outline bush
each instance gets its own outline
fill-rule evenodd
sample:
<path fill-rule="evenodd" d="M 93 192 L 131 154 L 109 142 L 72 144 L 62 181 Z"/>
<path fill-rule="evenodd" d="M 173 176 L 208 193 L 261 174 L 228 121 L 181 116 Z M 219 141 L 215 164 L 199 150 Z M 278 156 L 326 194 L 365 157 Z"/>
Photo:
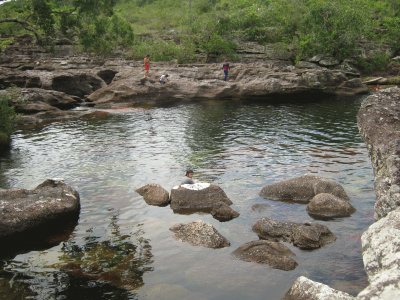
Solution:
<path fill-rule="evenodd" d="M 363 58 L 359 58 L 357 62 L 357 65 L 363 73 L 367 73 L 366 74 L 378 71 L 384 71 L 387 67 L 390 61 L 390 57 L 385 53 L 380 52 L 375 54 L 371 57 Z"/>
<path fill-rule="evenodd" d="M 195 60 L 195 48 L 192 42 L 188 40 L 183 41 L 181 44 L 177 44 L 173 41 L 167 41 L 159 39 L 155 40 L 143 41 L 137 43 L 133 46 L 132 53 L 133 59 L 143 59 L 144 56 L 148 54 L 150 55 L 153 61 L 167 61 L 176 60 L 181 63 L 191 62 Z"/>

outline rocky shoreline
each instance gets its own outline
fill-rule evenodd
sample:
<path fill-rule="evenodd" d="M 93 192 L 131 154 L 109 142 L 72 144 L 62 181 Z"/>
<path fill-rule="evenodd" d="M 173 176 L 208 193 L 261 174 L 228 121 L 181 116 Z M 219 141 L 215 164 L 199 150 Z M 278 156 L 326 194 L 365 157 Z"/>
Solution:
<path fill-rule="evenodd" d="M 144 79 L 144 70 L 141 62 L 115 58 L 96 58 L 72 54 L 68 55 L 68 49 L 60 50 L 58 56 L 22 43 L 15 45 L 0 55 L 0 96 L 11 98 L 12 104 L 20 115 L 19 124 L 33 126 L 61 120 L 81 117 L 100 110 L 145 105 L 161 105 L 206 99 L 258 99 L 264 101 L 281 101 L 287 99 L 303 100 L 340 95 L 353 95 L 366 93 L 370 90 L 362 81 L 359 73 L 348 61 L 341 62 L 321 57 L 305 62 L 298 62 L 295 67 L 290 60 L 274 57 L 252 62 L 232 63 L 228 81 L 225 82 L 221 63 L 202 63 L 187 64 L 152 62 L 149 77 Z M 169 82 L 163 85 L 158 82 L 162 74 L 169 74 Z"/>
<path fill-rule="evenodd" d="M 371 95 L 364 100 L 358 114 L 358 123 L 359 129 L 367 145 L 375 176 L 375 190 L 377 197 L 375 208 L 375 217 L 377 221 L 364 232 L 361 239 L 364 267 L 369 279 L 369 285 L 355 297 L 333 289 L 325 285 L 311 280 L 302 276 L 298 278 L 285 296 L 284 300 L 321 299 L 363 299 L 398 299 L 400 295 L 400 179 L 400 133 L 400 107 L 398 103 L 400 96 L 400 88 L 392 87 Z"/>

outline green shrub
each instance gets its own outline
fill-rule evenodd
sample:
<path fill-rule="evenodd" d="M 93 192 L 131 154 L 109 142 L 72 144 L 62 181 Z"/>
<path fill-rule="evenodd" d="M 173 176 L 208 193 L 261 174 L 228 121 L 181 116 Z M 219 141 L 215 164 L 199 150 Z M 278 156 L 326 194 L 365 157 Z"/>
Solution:
<path fill-rule="evenodd" d="M 189 40 L 184 40 L 182 43 L 178 44 L 173 41 L 167 41 L 159 39 L 155 40 L 144 40 L 135 44 L 134 45 L 132 51 L 132 58 L 137 59 L 142 59 L 145 55 L 150 54 L 152 61 L 167 61 L 176 60 L 181 63 L 191 62 L 195 60 L 195 48 L 193 43 Z"/>
<path fill-rule="evenodd" d="M 378 71 L 384 71 L 387 67 L 390 61 L 390 57 L 385 53 L 380 52 L 375 54 L 371 57 L 365 58 L 359 58 L 357 62 L 357 65 L 363 73 L 367 73 L 366 74 Z"/>

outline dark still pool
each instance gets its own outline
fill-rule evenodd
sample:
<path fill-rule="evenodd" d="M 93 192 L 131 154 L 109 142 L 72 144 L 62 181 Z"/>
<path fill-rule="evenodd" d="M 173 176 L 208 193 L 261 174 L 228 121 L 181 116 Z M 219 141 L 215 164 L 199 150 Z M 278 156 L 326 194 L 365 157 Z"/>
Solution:
<path fill-rule="evenodd" d="M 108 118 L 54 123 L 39 129 L 20 130 L 14 133 L 12 149 L 0 157 L 0 188 L 21 188 L 32 189 L 48 178 L 61 178 L 80 193 L 81 209 L 78 224 L 65 241 L 47 249 L 19 254 L 14 257 L 0 260 L 0 299 L 230 299 L 281 299 L 296 278 L 303 275 L 354 295 L 368 284 L 362 261 L 360 235 L 373 221 L 373 207 L 375 196 L 373 189 L 373 174 L 366 147 L 357 130 L 356 117 L 362 98 L 343 98 L 284 104 L 255 102 L 211 101 L 164 107 L 122 109 L 113 111 Z M 265 216 L 279 221 L 316 222 L 326 225 L 337 237 L 336 241 L 316 250 L 301 250 L 285 242 L 295 255 L 298 267 L 291 271 L 276 270 L 267 265 L 239 260 L 231 254 L 239 245 L 259 239 L 252 229 L 253 224 Z M 194 179 L 219 185 L 233 202 L 232 208 L 240 213 L 239 217 L 228 222 L 219 222 L 208 214 L 174 215 L 170 207 L 149 206 L 134 190 L 148 183 L 157 183 L 169 191 L 181 182 L 187 168 L 194 169 Z M 343 186 L 356 210 L 353 216 L 326 221 L 314 220 L 307 214 L 306 205 L 268 200 L 259 196 L 260 190 L 266 185 L 305 174 L 312 174 L 333 179 Z M 229 247 L 218 249 L 198 247 L 176 240 L 169 228 L 178 223 L 188 223 L 199 219 L 214 226 L 231 243 Z"/>

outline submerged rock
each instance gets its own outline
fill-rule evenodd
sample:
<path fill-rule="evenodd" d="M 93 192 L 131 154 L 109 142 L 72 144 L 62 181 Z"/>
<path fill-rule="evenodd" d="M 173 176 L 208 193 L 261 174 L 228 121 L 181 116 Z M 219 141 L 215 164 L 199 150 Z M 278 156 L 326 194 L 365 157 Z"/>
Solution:
<path fill-rule="evenodd" d="M 235 250 L 232 254 L 242 260 L 252 262 L 267 264 L 273 268 L 287 271 L 295 269 L 298 264 L 292 257 L 294 253 L 290 251 L 290 249 L 278 242 L 269 241 L 265 240 L 259 240 L 246 243 Z"/>
<path fill-rule="evenodd" d="M 228 247 L 231 243 L 217 231 L 213 226 L 202 221 L 196 221 L 188 224 L 176 224 L 169 229 L 174 232 L 177 239 L 187 242 L 194 246 L 201 246 L 211 248 L 219 248 Z"/>
<path fill-rule="evenodd" d="M 161 206 L 165 206 L 169 204 L 170 200 L 168 191 L 167 191 L 162 187 L 158 184 L 148 184 L 146 185 L 141 187 L 137 189 L 136 188 L 136 192 L 140 194 L 144 199 L 146 203 L 150 205 Z"/>
<path fill-rule="evenodd" d="M 305 175 L 287 180 L 286 180 L 263 187 L 260 193 L 260 196 L 273 200 L 290 201 L 302 203 L 308 203 L 315 195 L 322 193 L 328 193 L 344 200 L 350 200 L 343 187 L 332 179 L 311 175 Z"/>
<path fill-rule="evenodd" d="M 314 218 L 321 219 L 327 219 L 339 217 L 347 217 L 351 215 L 351 214 L 355 212 L 355 208 L 347 201 L 339 198 L 331 194 L 325 193 L 321 193 L 312 198 L 312 199 L 307 206 L 307 210 L 310 216 Z"/>
<path fill-rule="evenodd" d="M 253 226 L 253 230 L 259 237 L 261 239 L 277 241 L 289 242 L 302 249 L 314 249 L 319 248 L 327 244 L 334 242 L 336 238 L 332 232 L 325 226 L 320 224 L 316 224 L 304 223 L 304 224 L 289 222 L 281 222 L 266 218 L 264 218 L 257 221 Z"/>
<path fill-rule="evenodd" d="M 78 192 L 71 187 L 67 185 L 62 181 L 52 179 L 48 179 L 32 190 L 18 189 L 0 190 L 0 241 L 2 245 L 1 253 L 5 252 L 10 253 L 44 247 L 49 244 L 49 240 L 56 244 L 66 238 L 65 233 L 70 231 L 75 226 L 80 210 L 80 201 Z"/>
<path fill-rule="evenodd" d="M 224 203 L 219 203 L 219 205 L 214 207 L 211 212 L 211 215 L 216 219 L 222 222 L 228 221 L 233 219 L 239 216 L 240 214 L 231 208 L 231 207 Z"/>

